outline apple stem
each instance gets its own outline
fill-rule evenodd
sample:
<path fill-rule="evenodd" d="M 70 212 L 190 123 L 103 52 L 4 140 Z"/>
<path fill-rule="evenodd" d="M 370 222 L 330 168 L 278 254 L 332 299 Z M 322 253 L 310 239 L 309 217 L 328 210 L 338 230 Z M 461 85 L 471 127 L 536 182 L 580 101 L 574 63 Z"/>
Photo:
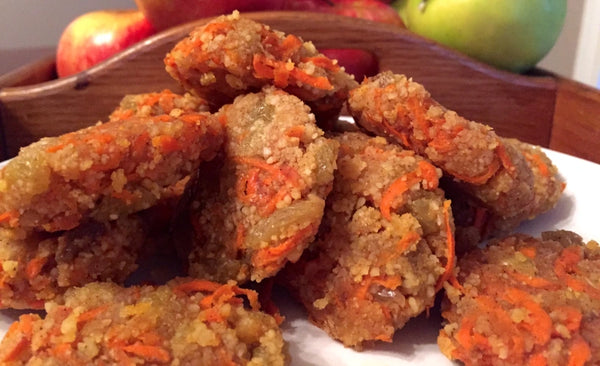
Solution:
<path fill-rule="evenodd" d="M 418 6 L 419 11 L 423 13 L 424 12 L 427 5 L 427 0 L 421 0 L 421 1 Z"/>

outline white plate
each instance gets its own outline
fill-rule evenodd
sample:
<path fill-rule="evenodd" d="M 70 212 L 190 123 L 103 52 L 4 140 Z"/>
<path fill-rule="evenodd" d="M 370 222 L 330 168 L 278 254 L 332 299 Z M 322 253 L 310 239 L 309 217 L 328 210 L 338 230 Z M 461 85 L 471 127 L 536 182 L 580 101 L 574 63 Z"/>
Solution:
<path fill-rule="evenodd" d="M 345 348 L 339 343 L 329 338 L 325 333 L 308 322 L 302 309 L 283 293 L 278 293 L 276 299 L 286 320 L 282 326 L 285 338 L 288 342 L 293 366 L 307 366 L 342 365 L 355 366 L 416 365 L 433 366 L 454 365 L 439 352 L 436 342 L 440 324 L 439 315 L 433 314 L 428 318 L 422 316 L 410 322 L 401 330 L 396 333 L 392 343 L 388 344 L 381 343 L 369 351 L 358 352 Z M 580 234 L 586 240 L 600 240 L 600 226 L 597 219 L 597 211 L 600 206 L 600 191 L 597 186 L 600 179 L 600 165 L 557 152 L 544 150 L 568 182 L 566 188 L 555 209 L 521 226 L 517 231 L 537 236 L 543 231 L 562 229 L 572 230 Z M 4 335 L 9 325 L 18 317 L 19 312 L 5 310 L 0 312 L 0 336 Z"/>

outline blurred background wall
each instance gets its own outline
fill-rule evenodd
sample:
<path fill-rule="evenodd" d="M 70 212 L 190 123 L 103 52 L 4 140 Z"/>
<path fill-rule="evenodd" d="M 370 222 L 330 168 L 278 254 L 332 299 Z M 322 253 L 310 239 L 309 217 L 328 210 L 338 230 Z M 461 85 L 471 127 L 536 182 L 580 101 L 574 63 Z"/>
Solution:
<path fill-rule="evenodd" d="M 133 0 L 0 0 L 0 75 L 17 67 L 45 56 L 53 54 L 63 29 L 77 16 L 89 11 L 103 9 L 120 9 L 135 8 L 136 6 Z"/>
<path fill-rule="evenodd" d="M 77 16 L 85 12 L 96 9 L 135 8 L 134 0 L 0 0 L 0 74 L 43 56 L 52 54 L 64 27 Z M 600 0 L 568 0 L 567 18 L 562 32 L 556 45 L 540 64 L 540 67 L 565 76 L 597 87 L 600 75 Z"/>

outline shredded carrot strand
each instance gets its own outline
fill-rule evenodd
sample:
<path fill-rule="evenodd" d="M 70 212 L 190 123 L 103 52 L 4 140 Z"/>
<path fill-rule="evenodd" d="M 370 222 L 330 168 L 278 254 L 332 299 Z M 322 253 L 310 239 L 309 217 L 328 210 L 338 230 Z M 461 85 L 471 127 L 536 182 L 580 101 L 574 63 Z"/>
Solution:
<path fill-rule="evenodd" d="M 466 316 L 461 320 L 458 331 L 456 333 L 455 337 L 457 341 L 461 346 L 465 348 L 466 352 L 470 352 L 475 344 L 473 341 L 473 329 L 475 325 L 475 321 L 474 317 L 470 316 Z"/>
<path fill-rule="evenodd" d="M 417 176 L 423 178 L 424 182 L 423 187 L 430 190 L 435 189 L 439 186 L 439 181 L 437 173 L 435 166 L 428 162 L 423 160 L 418 163 L 418 169 Z"/>
<path fill-rule="evenodd" d="M 136 363 L 128 356 L 124 350 L 121 349 L 117 349 L 113 351 L 113 356 L 115 360 L 117 365 L 122 366 L 136 366 Z"/>
<path fill-rule="evenodd" d="M 231 25 L 229 23 L 225 22 L 213 22 L 209 23 L 204 27 L 203 32 L 206 33 L 213 35 L 213 36 L 219 33 L 221 34 L 225 33 L 231 29 Z"/>
<path fill-rule="evenodd" d="M 301 183 L 301 179 L 298 173 L 291 167 L 284 165 L 279 167 L 267 163 L 263 160 L 249 157 L 237 157 L 233 160 L 240 164 L 246 164 L 257 169 L 251 170 L 240 178 L 236 185 L 236 192 L 239 199 L 246 204 L 253 204 L 259 207 L 259 215 L 267 216 L 274 212 L 277 208 L 277 204 L 290 194 L 292 187 L 300 188 Z M 268 176 L 263 178 L 259 177 L 259 170 L 265 171 Z M 279 184 L 272 184 L 275 182 Z"/>
<path fill-rule="evenodd" d="M 294 80 L 321 90 L 333 90 L 334 87 L 326 76 L 317 76 L 311 75 L 304 71 L 297 68 L 293 68 L 290 72 L 290 77 Z"/>
<path fill-rule="evenodd" d="M 95 318 L 100 314 L 108 309 L 109 305 L 102 305 L 82 313 L 77 317 L 77 322 L 80 323 L 84 323 L 91 320 Z"/>
<path fill-rule="evenodd" d="M 148 361 L 161 362 L 165 363 L 170 361 L 171 357 L 169 352 L 163 348 L 158 346 L 145 345 L 140 342 L 136 342 L 136 343 L 122 347 L 125 352 L 141 357 Z"/>
<path fill-rule="evenodd" d="M 544 345 L 549 341 L 552 333 L 552 320 L 545 310 L 526 292 L 515 288 L 508 288 L 503 295 L 504 299 L 517 306 L 525 307 L 529 312 L 529 317 L 530 321 L 524 321 L 518 324 L 527 328 L 527 330 L 533 334 L 537 344 Z"/>
<path fill-rule="evenodd" d="M 404 147 L 411 147 L 410 141 L 409 141 L 407 133 L 402 133 L 398 131 L 394 128 L 384 119 L 382 119 L 382 124 L 385 130 L 389 133 L 396 137 L 399 141 Z"/>
<path fill-rule="evenodd" d="M 300 230 L 280 244 L 270 247 L 263 248 L 256 251 L 252 257 L 252 266 L 269 269 L 276 269 L 288 254 L 294 250 L 302 240 L 314 234 L 314 225 L 308 225 L 308 226 Z"/>
<path fill-rule="evenodd" d="M 160 135 L 152 138 L 152 145 L 157 148 L 163 153 L 167 154 L 181 149 L 179 142 L 174 137 L 167 135 Z"/>
<path fill-rule="evenodd" d="M 355 293 L 357 299 L 366 299 L 370 289 L 373 284 L 377 284 L 388 289 L 393 290 L 400 286 L 403 282 L 401 276 L 367 276 L 360 282 L 358 287 Z"/>
<path fill-rule="evenodd" d="M 439 291 L 443 285 L 443 283 L 449 279 L 452 275 L 455 263 L 455 241 L 451 223 L 450 220 L 450 210 L 451 200 L 445 200 L 443 205 L 444 219 L 444 223 L 447 240 L 447 260 L 443 274 L 440 277 L 436 286 L 436 291 Z"/>
<path fill-rule="evenodd" d="M 401 206 L 402 203 L 397 203 L 398 199 L 414 185 L 424 180 L 424 189 L 433 189 L 437 188 L 439 182 L 436 169 L 433 165 L 423 160 L 419 162 L 417 168 L 412 172 L 400 177 L 393 182 L 392 183 L 383 194 L 379 206 L 382 215 L 385 219 L 390 220 L 392 206 L 396 201 L 396 206 Z"/>
<path fill-rule="evenodd" d="M 526 159 L 536 166 L 542 176 L 547 177 L 551 176 L 550 175 L 550 171 L 549 167 L 545 164 L 540 155 L 534 153 L 534 154 L 525 153 L 524 155 Z"/>
<path fill-rule="evenodd" d="M 534 277 L 528 276 L 520 272 L 514 271 L 508 271 L 508 275 L 517 281 L 530 287 L 542 289 L 552 290 L 556 290 L 560 288 L 560 285 L 546 279 L 539 277 Z"/>
<path fill-rule="evenodd" d="M 39 273 L 41 273 L 43 267 L 47 262 L 47 257 L 37 257 L 32 259 L 27 263 L 25 271 L 27 278 L 30 280 L 34 279 Z"/>
<path fill-rule="evenodd" d="M 16 342 L 11 344 L 6 344 L 4 348 L 0 352 L 0 360 L 3 362 L 8 362 L 16 360 L 28 347 L 31 341 L 31 338 L 33 334 L 33 323 L 37 316 L 32 314 L 26 314 L 21 316 L 20 316 L 18 321 L 12 323 L 5 335 L 5 338 L 11 338 L 13 339 L 17 338 Z"/>
<path fill-rule="evenodd" d="M 499 145 L 496 147 L 495 152 L 499 158 L 501 162 L 503 167 L 513 176 L 516 169 L 513 163 L 511 158 L 508 154 L 504 145 L 502 142 L 499 142 Z"/>
<path fill-rule="evenodd" d="M 253 63 L 254 75 L 259 78 L 272 79 L 274 78 L 274 68 L 272 65 L 273 62 L 269 61 L 265 56 L 257 54 L 253 55 Z"/>
<path fill-rule="evenodd" d="M 233 286 L 229 285 L 223 285 L 218 288 L 211 294 L 206 296 L 200 301 L 200 305 L 204 308 L 209 308 L 215 305 L 228 302 L 230 300 L 235 296 L 235 292 L 233 290 Z"/>
<path fill-rule="evenodd" d="M 529 361 L 528 366 L 547 366 L 547 360 L 545 356 L 541 353 L 536 353 L 529 358 Z"/>
<path fill-rule="evenodd" d="M 64 342 L 66 343 L 61 343 L 54 346 L 49 352 L 59 359 L 68 360 L 72 354 L 72 350 L 73 350 L 71 343 L 68 343 Z"/>
<path fill-rule="evenodd" d="M 245 233 L 245 229 L 244 225 L 240 223 L 237 227 L 236 230 L 236 237 L 234 251 L 236 253 L 239 251 L 244 249 L 245 245 L 245 237 L 246 237 Z"/>
<path fill-rule="evenodd" d="M 304 135 L 305 129 L 305 127 L 300 125 L 296 125 L 287 129 L 285 133 L 287 136 L 292 137 L 300 138 Z"/>
<path fill-rule="evenodd" d="M 302 59 L 301 62 L 306 62 L 311 63 L 318 67 L 334 72 L 338 71 L 341 67 L 331 59 L 325 56 L 321 55 L 319 56 L 307 57 Z"/>
<path fill-rule="evenodd" d="M 18 219 L 19 215 L 17 211 L 6 211 L 8 212 L 1 213 L 0 216 L 0 223 L 2 223 L 6 222 L 12 227 L 16 226 L 18 222 Z"/>
<path fill-rule="evenodd" d="M 571 246 L 562 250 L 554 265 L 554 271 L 559 278 L 567 284 L 567 286 L 576 291 L 585 293 L 589 296 L 596 299 L 600 299 L 600 289 L 597 288 L 588 283 L 578 279 L 571 274 L 577 272 L 577 265 L 582 258 L 582 247 L 576 246 Z"/>
<path fill-rule="evenodd" d="M 578 334 L 573 340 L 569 348 L 569 355 L 568 362 L 567 366 L 583 366 L 589 360 L 591 356 L 591 352 L 589 344 L 580 336 Z"/>
<path fill-rule="evenodd" d="M 583 316 L 580 310 L 574 307 L 570 306 L 562 306 L 555 309 L 554 311 L 560 314 L 560 319 L 568 330 L 572 332 L 579 330 Z"/>
<path fill-rule="evenodd" d="M 451 275 L 449 279 L 449 283 L 455 288 L 464 294 L 466 292 L 464 288 L 460 283 L 456 277 L 455 275 Z"/>
<path fill-rule="evenodd" d="M 448 169 L 445 169 L 448 173 L 456 178 L 465 182 L 474 184 L 479 185 L 484 184 L 497 172 L 501 165 L 498 159 L 494 159 L 488 167 L 487 171 L 477 176 L 466 176 L 458 174 Z"/>
<path fill-rule="evenodd" d="M 535 258 L 537 253 L 537 249 L 535 247 L 529 246 L 525 246 L 527 247 L 522 247 L 518 249 L 519 252 L 525 256 L 531 259 L 533 259 Z"/>
<path fill-rule="evenodd" d="M 234 159 L 236 162 L 248 165 L 262 169 L 266 171 L 275 176 L 281 174 L 281 171 L 276 166 L 269 164 L 263 160 L 255 158 L 249 157 L 235 157 Z"/>
<path fill-rule="evenodd" d="M 400 239 L 396 245 L 397 249 L 397 253 L 401 254 L 408 250 L 410 246 L 419 240 L 420 240 L 421 236 L 416 232 L 415 231 L 411 231 L 405 235 Z"/>

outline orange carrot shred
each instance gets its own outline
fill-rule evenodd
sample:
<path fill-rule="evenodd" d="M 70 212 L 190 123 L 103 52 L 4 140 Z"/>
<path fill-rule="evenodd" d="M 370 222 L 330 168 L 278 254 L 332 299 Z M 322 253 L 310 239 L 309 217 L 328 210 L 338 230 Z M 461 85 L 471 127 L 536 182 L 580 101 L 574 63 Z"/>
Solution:
<path fill-rule="evenodd" d="M 290 71 L 290 75 L 292 79 L 308 85 L 321 90 L 333 90 L 334 87 L 326 76 L 318 76 L 310 75 L 304 71 L 297 68 L 295 68 Z"/>
<path fill-rule="evenodd" d="M 515 168 L 511 158 L 506 151 L 504 144 L 500 142 L 498 146 L 496 147 L 495 151 L 501 162 L 503 167 L 507 170 L 513 175 Z"/>
<path fill-rule="evenodd" d="M 543 354 L 541 353 L 536 353 L 529 358 L 529 361 L 528 366 L 547 366 L 547 360 Z"/>
<path fill-rule="evenodd" d="M 280 263 L 284 261 L 285 256 L 294 250 L 298 245 L 301 240 L 313 234 L 314 230 L 314 225 L 308 225 L 308 226 L 298 231 L 283 242 L 275 246 L 263 248 L 255 252 L 252 258 L 252 266 L 270 269 L 275 269 Z"/>
<path fill-rule="evenodd" d="M 455 241 L 450 220 L 450 210 L 451 200 L 445 200 L 443 206 L 444 218 L 444 222 L 447 240 L 447 249 L 448 253 L 444 273 L 440 277 L 436 286 L 436 292 L 440 289 L 445 281 L 449 279 L 452 274 L 454 268 L 455 256 Z"/>
<path fill-rule="evenodd" d="M 60 343 L 56 345 L 50 350 L 51 354 L 52 354 L 59 359 L 66 360 L 64 361 L 69 360 L 69 359 L 72 354 L 72 350 L 73 350 L 71 343 L 65 343 L 67 342 L 63 343 Z"/>
<path fill-rule="evenodd" d="M 410 176 L 402 176 L 394 181 L 383 194 L 381 200 L 379 207 L 382 215 L 386 220 L 391 220 L 391 208 L 395 198 L 401 196 L 404 192 L 408 191 L 410 187 L 418 182 L 420 180 L 418 178 Z"/>
<path fill-rule="evenodd" d="M 204 33 L 207 33 L 213 35 L 226 33 L 227 31 L 231 29 L 231 25 L 229 23 L 225 22 L 212 22 L 207 24 L 203 30 Z"/>
<path fill-rule="evenodd" d="M 384 119 L 382 119 L 382 124 L 387 132 L 391 134 L 400 140 L 401 144 L 405 147 L 411 147 L 410 141 L 409 141 L 407 133 L 402 133 L 398 131 L 394 128 Z"/>
<path fill-rule="evenodd" d="M 128 356 L 124 350 L 120 349 L 113 351 L 113 356 L 115 359 L 117 365 L 122 366 L 136 366 L 136 363 Z"/>
<path fill-rule="evenodd" d="M 531 154 L 528 153 L 524 154 L 527 160 L 536 165 L 541 175 L 545 177 L 549 177 L 550 175 L 550 171 L 549 167 L 545 164 L 540 155 L 536 154 Z"/>
<path fill-rule="evenodd" d="M 17 211 L 6 211 L 8 212 L 1 213 L 0 216 L 0 223 L 7 222 L 11 227 L 15 227 L 18 223 L 18 219 L 19 215 Z"/>
<path fill-rule="evenodd" d="M 589 344 L 580 336 L 578 334 L 573 340 L 569 348 L 569 355 L 568 362 L 567 366 L 582 366 L 589 360 L 591 356 L 591 352 Z"/>
<path fill-rule="evenodd" d="M 462 181 L 478 185 L 484 184 L 497 172 L 500 167 L 500 163 L 496 158 L 490 164 L 487 171 L 477 176 L 466 176 L 458 174 L 447 169 L 446 170 L 449 174 Z"/>
<path fill-rule="evenodd" d="M 3 362 L 8 362 L 16 360 L 28 347 L 31 341 L 31 338 L 33 334 L 33 324 L 34 320 L 39 319 L 37 315 L 31 314 L 25 314 L 20 316 L 18 321 L 12 323 L 5 335 L 5 338 L 17 338 L 15 343 L 7 344 L 6 347 L 0 350 L 0 360 Z"/>
<path fill-rule="evenodd" d="M 536 252 L 537 252 L 536 248 L 531 246 L 526 246 L 528 247 L 522 247 L 518 249 L 519 252 L 525 256 L 531 259 L 535 258 L 536 256 Z"/>
<path fill-rule="evenodd" d="M 532 298 L 527 292 L 514 288 L 508 288 L 504 294 L 504 298 L 511 303 L 517 306 L 525 307 L 529 312 L 529 316 L 530 322 L 522 322 L 518 324 L 525 326 L 533 335 L 537 344 L 543 345 L 549 341 L 552 333 L 552 320 L 545 310 L 536 302 Z"/>
<path fill-rule="evenodd" d="M 133 354 L 142 358 L 148 361 L 161 362 L 165 363 L 170 361 L 171 357 L 169 352 L 163 348 L 158 346 L 145 345 L 140 342 L 136 342 L 136 343 L 129 345 L 123 347 L 123 350 L 128 353 Z"/>
<path fill-rule="evenodd" d="M 528 276 L 520 272 L 512 271 L 508 271 L 508 275 L 517 281 L 528 286 L 535 288 L 552 290 L 559 289 L 560 285 L 543 278 L 539 277 L 534 277 Z"/>
<path fill-rule="evenodd" d="M 421 238 L 421 237 L 417 232 L 413 231 L 411 231 L 402 237 L 401 239 L 396 245 L 398 249 L 398 253 L 402 253 L 406 251 L 410 246 Z"/>
<path fill-rule="evenodd" d="M 215 290 L 212 294 L 206 296 L 200 301 L 200 305 L 204 308 L 209 308 L 217 304 L 222 303 L 226 303 L 235 296 L 235 292 L 233 290 L 232 286 L 227 284 L 221 286 Z"/>
<path fill-rule="evenodd" d="M 391 212 L 392 206 L 397 199 L 397 197 L 400 197 L 414 185 L 422 181 L 426 184 L 422 185 L 427 189 L 434 189 L 438 187 L 439 182 L 436 169 L 433 165 L 423 160 L 419 162 L 418 167 L 413 171 L 395 180 L 387 189 L 383 194 L 379 206 L 380 210 L 383 217 L 389 221 L 391 218 Z"/>
<path fill-rule="evenodd" d="M 236 295 L 245 295 L 247 298 L 251 308 L 256 310 L 260 309 L 260 305 L 258 299 L 258 294 L 254 291 L 246 289 L 241 288 L 234 285 L 229 284 L 225 284 L 214 290 L 212 294 L 208 295 L 201 300 L 200 304 L 202 307 L 207 309 L 215 305 L 232 301 Z M 236 301 L 242 301 L 239 299 L 235 298 Z"/>
<path fill-rule="evenodd" d="M 21 336 L 16 342 L 15 344 L 10 344 L 6 346 L 13 348 L 7 348 L 0 351 L 0 355 L 2 355 L 1 362 L 8 362 L 16 360 L 22 352 L 24 352 L 30 343 L 30 339 Z"/>
<path fill-rule="evenodd" d="M 100 314 L 108 309 L 109 305 L 103 305 L 91 309 L 87 311 L 80 314 L 77 318 L 77 322 L 80 323 L 84 323 L 91 320 L 95 318 Z"/>
<path fill-rule="evenodd" d="M 67 146 L 67 144 L 59 144 L 51 146 L 46 149 L 46 152 L 50 153 L 54 153 L 61 150 Z"/>
<path fill-rule="evenodd" d="M 475 325 L 475 318 L 467 316 L 463 318 L 461 322 L 458 330 L 456 333 L 455 337 L 457 341 L 461 346 L 465 348 L 468 353 L 472 348 L 473 348 L 474 344 L 472 336 L 472 331 Z"/>
<path fill-rule="evenodd" d="M 34 279 L 42 270 L 47 261 L 47 257 L 37 257 L 32 259 L 27 263 L 25 271 L 26 273 L 27 278 L 30 280 Z"/>
<path fill-rule="evenodd" d="M 458 280 L 455 275 L 451 275 L 449 279 L 449 283 L 455 288 L 464 294 L 465 292 L 465 290 Z"/>
<path fill-rule="evenodd" d="M 560 320 L 565 326 L 571 332 L 579 330 L 581 324 L 582 318 L 582 314 L 580 310 L 574 307 L 570 306 L 562 306 L 555 309 L 554 311 L 560 314 Z"/>
<path fill-rule="evenodd" d="M 236 230 L 236 235 L 235 246 L 234 251 L 237 253 L 239 251 L 244 249 L 245 245 L 245 229 L 244 225 L 240 223 L 237 227 Z"/>
<path fill-rule="evenodd" d="M 160 149 L 163 153 L 167 154 L 181 149 L 178 141 L 174 137 L 166 135 L 160 135 L 152 138 L 152 145 Z"/>
<path fill-rule="evenodd" d="M 571 273 L 577 273 L 577 264 L 582 258 L 582 247 L 576 246 L 573 246 L 563 249 L 554 264 L 554 270 L 556 274 L 561 280 L 565 282 L 567 286 L 576 291 L 585 293 L 589 296 L 596 299 L 600 299 L 600 289 L 597 288 L 588 283 L 578 279 Z"/>
<path fill-rule="evenodd" d="M 325 56 L 321 55 L 319 56 L 307 57 L 302 59 L 301 62 L 308 62 L 313 64 L 318 67 L 331 71 L 335 72 L 339 70 L 340 66 L 331 59 Z"/>
<path fill-rule="evenodd" d="M 292 137 L 300 138 L 304 135 L 305 127 L 300 125 L 296 125 L 287 129 L 285 133 L 287 136 Z"/>

